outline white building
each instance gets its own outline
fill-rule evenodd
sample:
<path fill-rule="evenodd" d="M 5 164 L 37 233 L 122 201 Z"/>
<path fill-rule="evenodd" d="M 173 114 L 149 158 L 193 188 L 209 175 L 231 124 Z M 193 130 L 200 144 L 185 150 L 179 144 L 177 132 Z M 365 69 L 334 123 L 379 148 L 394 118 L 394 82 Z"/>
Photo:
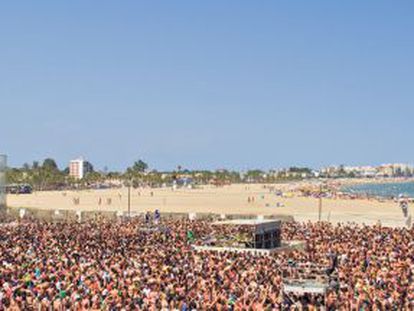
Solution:
<path fill-rule="evenodd" d="M 80 159 L 71 160 L 69 166 L 69 173 L 70 177 L 72 177 L 76 179 L 80 179 L 84 178 L 87 173 L 92 171 L 93 169 L 92 165 L 87 161 L 82 158 L 78 158 Z"/>
<path fill-rule="evenodd" d="M 351 174 L 352 173 L 356 175 L 354 176 L 361 177 L 374 177 L 377 175 L 378 171 L 379 170 L 375 167 L 371 166 L 346 166 L 345 165 L 344 170 L 347 174 Z"/>
<path fill-rule="evenodd" d="M 397 177 L 404 176 L 408 177 L 413 175 L 414 173 L 414 169 L 412 165 L 406 164 L 401 164 L 395 163 L 397 164 L 384 164 L 379 167 L 379 171 L 378 175 L 380 176 L 391 177 Z"/>

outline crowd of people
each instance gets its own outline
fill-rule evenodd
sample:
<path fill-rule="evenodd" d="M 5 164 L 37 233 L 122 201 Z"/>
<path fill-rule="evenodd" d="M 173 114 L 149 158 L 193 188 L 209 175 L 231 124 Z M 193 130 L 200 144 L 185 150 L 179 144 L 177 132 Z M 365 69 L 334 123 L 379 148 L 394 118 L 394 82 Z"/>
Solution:
<path fill-rule="evenodd" d="M 155 223 L 145 218 L 120 221 L 97 220 L 80 223 L 49 223 L 32 220 L 15 223 L 11 222 L 0 225 L 0 310 L 227 310 L 320 310 L 324 304 L 328 310 L 414 310 L 414 230 L 376 226 L 334 225 L 327 223 L 284 223 L 282 230 L 282 240 L 305 240 L 305 248 L 269 255 L 227 252 L 198 252 L 193 249 L 193 243 L 197 243 L 197 239 L 217 229 L 209 221 L 160 219 Z M 283 295 L 284 278 L 281 267 L 299 265 L 308 263 L 327 267 L 327 274 L 334 273 L 337 277 L 336 284 L 329 286 L 324 299 L 315 299 L 306 295 Z"/>

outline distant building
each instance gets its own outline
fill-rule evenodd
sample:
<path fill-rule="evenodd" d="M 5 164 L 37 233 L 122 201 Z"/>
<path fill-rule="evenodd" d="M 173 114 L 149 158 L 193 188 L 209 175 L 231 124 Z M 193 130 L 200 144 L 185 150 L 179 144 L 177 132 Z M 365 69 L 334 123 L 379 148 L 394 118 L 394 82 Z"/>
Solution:
<path fill-rule="evenodd" d="M 93 171 L 93 166 L 87 161 L 81 158 L 73 160 L 71 160 L 69 166 L 69 173 L 70 177 L 72 177 L 76 179 L 80 179 L 84 178 L 86 174 Z"/>
<path fill-rule="evenodd" d="M 383 177 L 393 177 L 394 175 L 394 168 L 393 164 L 384 164 L 379 167 L 379 169 L 378 176 Z"/>
<path fill-rule="evenodd" d="M 332 166 L 321 169 L 321 174 L 327 177 L 354 177 L 363 178 L 386 177 L 410 177 L 414 176 L 414 166 L 407 164 L 400 164 L 396 163 L 394 164 L 384 164 L 380 166 L 376 167 L 372 166 Z"/>
<path fill-rule="evenodd" d="M 378 171 L 379 170 L 375 167 L 369 166 L 344 166 L 343 169 L 344 172 L 349 175 L 352 175 L 356 177 L 360 177 L 371 178 L 376 176 Z"/>
<path fill-rule="evenodd" d="M 338 166 L 328 166 L 330 167 L 325 167 L 321 169 L 320 173 L 324 176 L 327 177 L 334 177 L 338 176 L 340 171 L 340 167 Z"/>
<path fill-rule="evenodd" d="M 391 177 L 409 177 L 413 176 L 414 172 L 414 169 L 412 165 L 404 164 L 400 164 L 396 163 L 398 164 L 384 164 L 379 167 L 379 171 L 378 175 L 380 176 Z"/>

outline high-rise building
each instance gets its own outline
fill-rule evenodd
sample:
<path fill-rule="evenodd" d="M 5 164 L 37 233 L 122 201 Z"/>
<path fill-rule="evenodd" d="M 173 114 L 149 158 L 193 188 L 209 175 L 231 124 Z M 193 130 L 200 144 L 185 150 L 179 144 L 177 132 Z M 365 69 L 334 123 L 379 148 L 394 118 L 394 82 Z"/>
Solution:
<path fill-rule="evenodd" d="M 88 172 L 92 172 L 93 170 L 93 166 L 87 161 L 82 158 L 78 158 L 80 159 L 71 160 L 69 166 L 69 175 L 74 178 L 77 179 L 81 179 L 85 177 Z"/>
<path fill-rule="evenodd" d="M 6 201 L 6 178 L 7 160 L 7 156 L 5 155 L 0 155 L 0 210 L 5 208 L 7 202 Z"/>

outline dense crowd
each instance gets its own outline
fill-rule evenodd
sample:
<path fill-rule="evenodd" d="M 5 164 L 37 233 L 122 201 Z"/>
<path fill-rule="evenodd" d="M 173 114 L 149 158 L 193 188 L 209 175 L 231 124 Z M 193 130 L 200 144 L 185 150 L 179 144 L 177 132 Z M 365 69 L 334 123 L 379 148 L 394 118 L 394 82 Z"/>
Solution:
<path fill-rule="evenodd" d="M 188 231 L 192 232 L 195 240 L 212 230 L 219 230 L 206 221 L 172 220 L 161 220 L 155 224 L 150 224 L 143 218 L 130 221 L 117 222 L 99 221 L 80 223 L 48 223 L 33 221 L 0 225 L 0 310 L 318 310 L 325 303 L 328 310 L 414 310 L 414 230 L 386 228 L 379 226 L 333 225 L 326 223 L 285 223 L 282 229 L 284 240 L 302 240 L 306 241 L 304 249 L 274 254 L 269 256 L 246 253 L 214 252 L 196 252 L 191 245 L 196 242 L 188 238 Z M 328 288 L 324 301 L 308 295 L 291 296 L 282 294 L 283 274 L 281 267 L 298 265 L 308 263 L 318 264 L 325 267 L 337 276 L 336 283 Z"/>

